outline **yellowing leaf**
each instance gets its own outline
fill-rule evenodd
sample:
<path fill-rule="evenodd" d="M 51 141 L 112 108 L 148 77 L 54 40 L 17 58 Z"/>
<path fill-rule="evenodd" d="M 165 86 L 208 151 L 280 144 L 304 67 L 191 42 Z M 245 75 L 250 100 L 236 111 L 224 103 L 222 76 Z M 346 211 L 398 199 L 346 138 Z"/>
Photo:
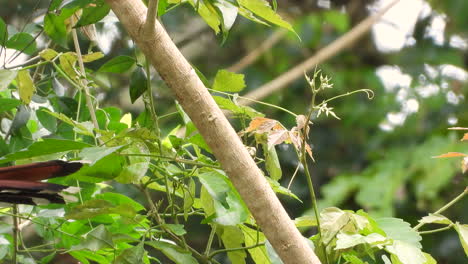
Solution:
<path fill-rule="evenodd" d="M 130 128 L 132 123 L 132 117 L 130 113 L 125 114 L 120 120 L 120 123 L 122 123 L 126 124 L 128 128 Z"/>
<path fill-rule="evenodd" d="M 437 156 L 432 157 L 435 158 L 443 158 L 460 157 L 464 157 L 468 156 L 467 154 L 456 152 L 450 152 Z"/>
<path fill-rule="evenodd" d="M 91 62 L 99 59 L 105 56 L 104 55 L 102 52 L 92 52 L 94 53 L 90 53 L 82 56 L 83 63 L 84 62 Z"/>
<path fill-rule="evenodd" d="M 70 78 L 75 79 L 77 76 L 77 70 L 75 70 L 76 63 L 77 59 L 77 55 L 75 53 L 71 52 L 67 52 L 59 57 L 60 65 L 61 67 Z"/>
<path fill-rule="evenodd" d="M 18 80 L 18 84 L 19 94 L 21 101 L 26 104 L 29 104 L 31 100 L 32 96 L 36 90 L 36 88 L 33 82 L 28 70 L 22 70 L 18 72 L 18 77 L 17 75 Z"/>
<path fill-rule="evenodd" d="M 52 49 L 45 49 L 39 53 L 40 57 L 41 57 L 47 61 L 50 61 L 54 59 L 58 54 L 59 53 Z"/>

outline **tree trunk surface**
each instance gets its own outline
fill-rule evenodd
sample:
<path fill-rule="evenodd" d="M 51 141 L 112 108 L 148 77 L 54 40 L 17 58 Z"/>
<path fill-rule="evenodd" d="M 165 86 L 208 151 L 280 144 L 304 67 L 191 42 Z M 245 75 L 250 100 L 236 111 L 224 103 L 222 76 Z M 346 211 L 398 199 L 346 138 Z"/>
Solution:
<path fill-rule="evenodd" d="M 321 264 L 319 260 L 304 238 L 297 229 L 266 180 L 264 176 L 251 157 L 238 136 L 194 70 L 180 52 L 160 23 L 156 21 L 154 31 L 150 35 L 145 28 L 147 9 L 141 0 L 106 0 L 131 37 L 146 56 L 162 78 L 172 90 L 180 104 L 196 126 L 236 188 L 269 241 L 285 264 Z"/>

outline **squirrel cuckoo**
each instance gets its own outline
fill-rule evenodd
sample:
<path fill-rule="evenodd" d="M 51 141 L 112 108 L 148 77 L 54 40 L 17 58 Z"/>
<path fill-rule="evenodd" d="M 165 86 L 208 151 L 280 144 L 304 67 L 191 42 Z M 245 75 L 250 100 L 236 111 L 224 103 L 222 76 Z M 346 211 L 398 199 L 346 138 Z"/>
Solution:
<path fill-rule="evenodd" d="M 77 162 L 69 162 L 58 160 L 42 162 L 5 167 L 0 168 L 0 202 L 16 204 L 26 204 L 35 205 L 47 203 L 65 203 L 64 198 L 58 193 L 69 186 L 43 182 L 39 182 L 42 180 L 69 175 L 79 170 L 84 164 Z"/>

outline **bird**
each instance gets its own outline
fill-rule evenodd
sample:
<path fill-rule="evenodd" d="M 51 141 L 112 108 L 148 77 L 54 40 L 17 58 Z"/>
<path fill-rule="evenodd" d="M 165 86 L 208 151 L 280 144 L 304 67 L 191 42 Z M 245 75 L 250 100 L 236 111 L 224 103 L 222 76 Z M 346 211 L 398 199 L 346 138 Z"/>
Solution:
<path fill-rule="evenodd" d="M 52 161 L 39 162 L 28 164 L 4 167 L 0 167 L 0 202 L 12 204 L 21 204 L 36 205 L 52 203 L 64 204 L 65 202 L 60 192 L 68 187 L 68 186 L 44 182 L 42 180 L 70 175 L 80 170 L 83 165 L 81 162 L 70 162 L 59 160 L 50 160 Z"/>

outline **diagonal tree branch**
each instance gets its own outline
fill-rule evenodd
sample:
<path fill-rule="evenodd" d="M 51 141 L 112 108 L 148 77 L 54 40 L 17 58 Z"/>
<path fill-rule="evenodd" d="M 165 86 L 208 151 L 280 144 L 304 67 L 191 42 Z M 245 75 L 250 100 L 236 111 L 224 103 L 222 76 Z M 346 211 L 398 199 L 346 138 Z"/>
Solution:
<path fill-rule="evenodd" d="M 261 100 L 267 96 L 286 87 L 290 83 L 299 78 L 303 77 L 304 72 L 312 69 L 324 61 L 332 57 L 342 50 L 351 46 L 358 39 L 368 32 L 372 26 L 374 24 L 392 7 L 400 0 L 395 0 L 392 2 L 377 13 L 367 18 L 361 22 L 351 30 L 336 40 L 319 51 L 313 56 L 271 81 L 261 86 L 244 96 L 252 100 L 239 99 L 238 104 L 247 105 L 253 104 L 257 100 Z"/>
<path fill-rule="evenodd" d="M 155 20 L 155 27 L 154 34 L 145 34 L 145 18 L 148 11 L 141 0 L 106 0 L 129 34 L 149 60 L 165 82 L 173 91 L 177 99 L 196 126 L 245 202 L 264 233 L 285 264 L 320 264 L 320 261 L 314 253 L 289 217 L 263 175 L 251 157 L 234 130 L 219 108 L 194 70 L 177 48 L 159 22 Z"/>

